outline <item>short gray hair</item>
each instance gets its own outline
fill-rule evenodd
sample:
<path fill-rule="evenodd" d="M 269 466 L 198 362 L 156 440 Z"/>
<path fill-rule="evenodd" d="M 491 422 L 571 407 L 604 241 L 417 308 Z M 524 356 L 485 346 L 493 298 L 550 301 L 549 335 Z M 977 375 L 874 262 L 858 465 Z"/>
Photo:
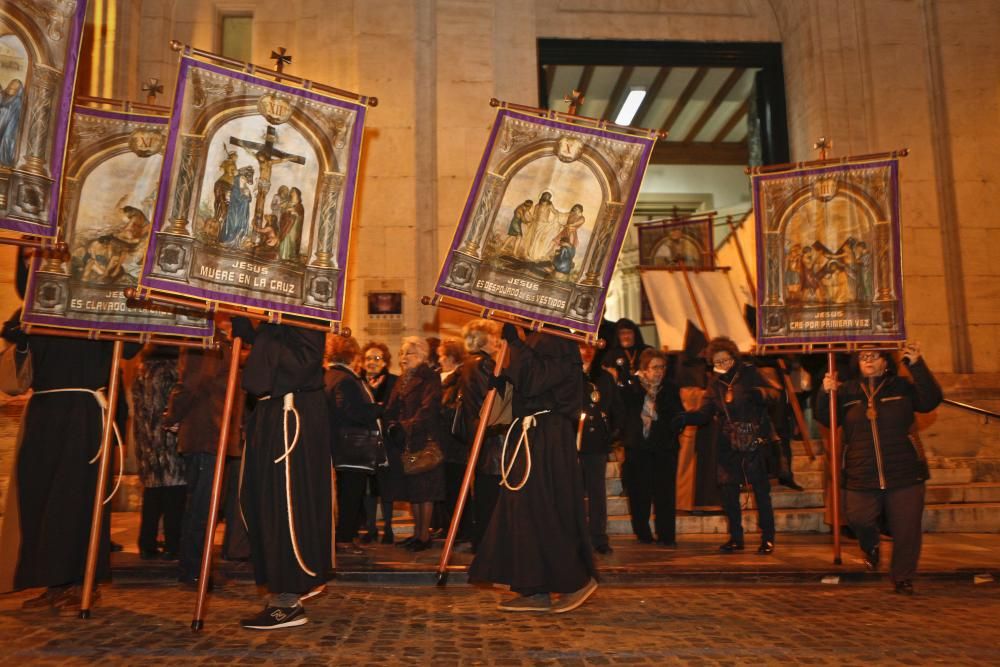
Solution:
<path fill-rule="evenodd" d="M 426 340 L 418 336 L 409 336 L 403 338 L 401 342 L 401 350 L 405 349 L 406 347 L 411 346 L 418 350 L 424 360 L 428 360 L 430 352 L 429 346 Z"/>

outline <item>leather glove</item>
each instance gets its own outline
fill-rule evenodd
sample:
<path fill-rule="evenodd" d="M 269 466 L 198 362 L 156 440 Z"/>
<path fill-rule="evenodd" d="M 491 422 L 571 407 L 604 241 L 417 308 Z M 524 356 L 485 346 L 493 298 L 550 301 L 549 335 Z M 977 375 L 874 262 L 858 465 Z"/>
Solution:
<path fill-rule="evenodd" d="M 509 345 L 520 345 L 522 342 L 520 337 L 518 328 L 510 323 L 504 323 L 502 330 L 502 338 L 507 341 Z"/>
<path fill-rule="evenodd" d="M 487 384 L 490 389 L 495 389 L 499 394 L 503 394 L 506 390 L 508 382 L 507 378 L 502 375 L 498 376 L 490 375 L 488 377 Z"/>
<path fill-rule="evenodd" d="M 232 333 L 233 337 L 241 338 L 245 343 L 252 344 L 256 332 L 250 319 L 242 316 L 233 316 L 231 319 Z"/>
<path fill-rule="evenodd" d="M 670 428 L 674 433 L 678 433 L 682 431 L 687 425 L 687 418 L 685 413 L 680 413 L 672 418 L 670 424 Z"/>

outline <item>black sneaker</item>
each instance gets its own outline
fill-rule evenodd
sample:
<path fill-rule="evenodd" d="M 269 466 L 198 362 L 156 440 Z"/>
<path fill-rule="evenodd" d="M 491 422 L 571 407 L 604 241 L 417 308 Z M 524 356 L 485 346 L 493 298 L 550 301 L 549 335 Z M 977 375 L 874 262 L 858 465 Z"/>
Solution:
<path fill-rule="evenodd" d="M 869 551 L 863 552 L 865 553 L 864 560 L 867 570 L 874 572 L 878 570 L 880 559 L 880 550 L 878 544 Z"/>
<path fill-rule="evenodd" d="M 269 605 L 261 612 L 253 618 L 243 619 L 240 623 L 244 629 L 261 630 L 270 630 L 303 625 L 308 622 L 304 608 L 300 605 L 289 607 L 277 607 Z"/>
<path fill-rule="evenodd" d="M 719 551 L 723 553 L 731 553 L 744 550 L 744 545 L 742 541 L 738 541 L 731 539 L 719 547 Z"/>

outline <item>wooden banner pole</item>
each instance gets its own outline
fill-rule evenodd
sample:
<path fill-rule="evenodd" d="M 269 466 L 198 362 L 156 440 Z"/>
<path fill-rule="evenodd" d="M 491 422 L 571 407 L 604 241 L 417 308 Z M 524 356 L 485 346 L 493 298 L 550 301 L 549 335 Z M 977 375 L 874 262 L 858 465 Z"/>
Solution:
<path fill-rule="evenodd" d="M 527 320 L 504 312 L 478 306 L 439 295 L 433 297 L 423 296 L 420 301 L 424 305 L 435 306 L 475 317 L 494 320 L 503 323 L 509 323 L 532 331 L 536 331 L 581 343 L 603 347 L 604 343 L 593 334 L 574 333 L 550 326 L 538 321 Z"/>
<path fill-rule="evenodd" d="M 701 308 L 690 281 L 687 268 L 682 260 L 679 264 L 688 293 L 693 305 L 703 333 L 707 339 L 711 339 Z"/>
<path fill-rule="evenodd" d="M 803 412 L 789 374 L 787 366 L 783 357 L 778 357 L 778 363 L 784 383 L 789 403 L 792 408 L 793 414 L 801 435 L 803 444 L 810 461 L 815 461 L 815 455 L 807 425 L 806 425 Z"/>
<path fill-rule="evenodd" d="M 204 626 L 204 607 L 210 579 L 215 530 L 218 517 L 221 493 L 232 412 L 235 400 L 242 341 L 240 337 L 233 337 L 225 398 L 221 421 L 209 511 L 206 526 L 194 619 L 191 624 L 192 631 L 201 631 Z"/>
<path fill-rule="evenodd" d="M 34 325 L 27 323 L 22 323 L 22 330 L 26 333 L 33 335 L 42 335 L 55 337 L 110 341 L 143 345 L 148 344 L 171 346 L 182 348 L 214 349 L 216 345 L 211 338 L 188 338 L 165 336 L 159 336 L 148 334 L 133 334 L 110 332 L 76 330 Z"/>
<path fill-rule="evenodd" d="M 439 563 L 437 574 L 437 586 L 443 586 L 447 583 L 448 573 L 448 565 L 477 464 L 478 458 L 485 435 L 497 392 L 495 388 L 490 388 L 485 396 L 480 412 L 478 424 L 464 475 Z M 497 378 L 501 375 L 508 348 L 507 340 L 502 340 L 495 363 L 493 376 Z"/>
<path fill-rule="evenodd" d="M 114 423 L 120 383 L 120 369 L 124 343 L 120 340 L 115 340 L 113 347 L 111 369 L 108 384 L 107 406 L 105 411 L 103 429 L 99 453 L 97 481 L 93 503 L 90 534 L 81 596 L 80 619 L 87 619 L 91 618 L 91 607 L 93 600 L 93 592 L 102 531 L 101 527 L 104 519 L 104 507 L 109 465 L 111 456 L 111 444 L 114 433 Z"/>
<path fill-rule="evenodd" d="M 739 259 L 742 266 L 753 303 L 757 304 L 757 294 L 755 282 L 749 269 L 741 242 L 738 236 L 738 231 L 732 220 L 731 216 L 727 216 L 727 224 L 731 230 L 731 234 L 737 249 Z"/>
<path fill-rule="evenodd" d="M 831 492 L 829 496 L 832 503 L 833 559 L 834 564 L 838 565 L 842 564 L 841 553 L 840 507 L 840 477 L 838 428 L 837 373 L 836 361 L 834 352 L 828 352 L 828 371 L 835 384 L 829 393 L 830 411 L 830 448 L 828 464 L 831 472 Z"/>
<path fill-rule="evenodd" d="M 41 238 L 26 236 L 24 237 L 0 237 L 0 244 L 11 245 L 20 247 L 37 249 L 47 253 L 51 253 L 64 256 L 68 256 L 68 249 L 65 241 L 51 239 L 46 237 Z"/>

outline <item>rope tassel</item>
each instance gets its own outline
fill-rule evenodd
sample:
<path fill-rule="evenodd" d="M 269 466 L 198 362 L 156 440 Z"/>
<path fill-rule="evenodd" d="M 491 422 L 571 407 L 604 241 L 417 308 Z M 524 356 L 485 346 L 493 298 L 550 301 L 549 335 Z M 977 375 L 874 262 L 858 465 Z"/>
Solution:
<path fill-rule="evenodd" d="M 529 430 L 535 425 L 537 416 L 550 412 L 550 410 L 544 410 L 521 418 L 515 419 L 507 431 L 502 448 L 500 461 L 501 465 L 501 480 L 500 485 L 515 493 L 525 486 L 530 476 L 532 464 L 530 442 L 528 434 Z M 516 486 L 510 483 L 509 478 L 523 445 L 525 453 L 525 469 L 523 478 Z M 508 465 L 506 455 L 509 439 L 519 419 L 521 420 L 521 431 L 515 448 Z"/>
<path fill-rule="evenodd" d="M 317 576 L 315 572 L 307 567 L 301 555 L 296 535 L 291 485 L 290 462 L 290 456 L 297 445 L 300 433 L 300 417 L 294 405 L 294 396 L 291 392 L 283 396 L 283 418 L 284 454 L 274 460 L 275 465 L 284 461 L 285 467 L 285 484 L 287 516 L 291 542 L 297 562 L 302 571 L 311 576 Z M 289 413 L 295 416 L 295 431 L 291 443 L 289 443 Z"/>

